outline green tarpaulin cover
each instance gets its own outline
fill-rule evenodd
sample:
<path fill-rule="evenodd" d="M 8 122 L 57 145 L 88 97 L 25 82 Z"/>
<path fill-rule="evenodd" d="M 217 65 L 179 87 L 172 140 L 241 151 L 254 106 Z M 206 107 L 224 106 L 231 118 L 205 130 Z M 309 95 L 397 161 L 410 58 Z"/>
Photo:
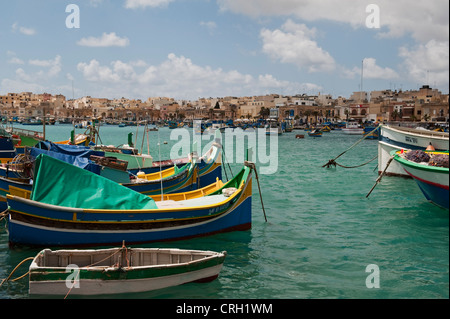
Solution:
<path fill-rule="evenodd" d="M 105 178 L 75 166 L 43 154 L 36 157 L 35 168 L 35 173 L 31 198 L 32 200 L 44 203 L 66 207 L 90 209 L 113 209 L 117 210 L 148 209 L 156 209 L 157 207 L 154 201 L 149 197 L 141 194 Z"/>

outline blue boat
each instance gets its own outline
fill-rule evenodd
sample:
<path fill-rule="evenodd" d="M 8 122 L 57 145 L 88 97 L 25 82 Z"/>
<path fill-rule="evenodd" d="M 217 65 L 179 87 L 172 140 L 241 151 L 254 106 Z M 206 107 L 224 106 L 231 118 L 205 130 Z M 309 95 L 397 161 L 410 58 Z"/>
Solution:
<path fill-rule="evenodd" d="M 320 129 L 314 129 L 316 130 L 309 131 L 308 134 L 309 136 L 314 137 L 322 137 L 323 133 Z"/>
<path fill-rule="evenodd" d="M 185 200 L 165 200 L 159 202 L 78 167 L 62 162 L 42 154 L 38 157 L 36 165 L 37 174 L 30 199 L 7 194 L 10 218 L 8 224 L 9 242 L 13 245 L 18 244 L 38 246 L 92 246 L 118 244 L 124 241 L 128 243 L 144 243 L 158 241 L 176 240 L 209 235 L 221 232 L 251 229 L 252 168 L 246 166 L 231 180 L 218 190 L 206 196 L 190 198 Z M 180 197 L 189 197 L 187 192 Z M 59 174 L 52 173 L 57 168 Z"/>
<path fill-rule="evenodd" d="M 429 151 L 425 152 L 420 150 L 410 150 L 408 151 L 392 151 L 390 156 L 394 156 L 394 160 L 400 164 L 406 173 L 414 179 L 427 200 L 443 208 L 449 209 L 449 170 L 448 166 L 449 160 L 449 152 L 443 152 Z M 415 161 L 413 157 L 419 157 L 413 153 L 416 152 L 420 154 L 420 160 Z M 414 154 L 410 158 L 408 154 Z M 439 166 L 442 162 L 443 166 Z"/>

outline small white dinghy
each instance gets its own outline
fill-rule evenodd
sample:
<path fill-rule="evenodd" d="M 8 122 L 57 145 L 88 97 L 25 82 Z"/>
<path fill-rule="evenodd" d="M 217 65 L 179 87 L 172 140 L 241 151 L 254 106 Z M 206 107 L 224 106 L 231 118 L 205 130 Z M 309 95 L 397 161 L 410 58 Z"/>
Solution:
<path fill-rule="evenodd" d="M 150 291 L 192 282 L 208 282 L 217 278 L 223 265 L 227 252 L 220 252 L 192 250 L 145 248 L 128 248 L 124 246 L 120 248 L 93 250 L 61 250 L 53 251 L 49 249 L 45 249 L 38 253 L 29 268 L 29 293 L 35 295 L 95 295 L 133 293 Z"/>

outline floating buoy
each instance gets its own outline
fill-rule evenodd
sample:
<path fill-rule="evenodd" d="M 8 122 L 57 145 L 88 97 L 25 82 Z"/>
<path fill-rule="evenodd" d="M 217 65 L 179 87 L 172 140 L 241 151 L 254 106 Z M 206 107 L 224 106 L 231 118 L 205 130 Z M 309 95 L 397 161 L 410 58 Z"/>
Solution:
<path fill-rule="evenodd" d="M 429 145 L 426 149 L 428 151 L 435 151 L 435 149 L 433 145 L 432 146 L 431 141 Z"/>

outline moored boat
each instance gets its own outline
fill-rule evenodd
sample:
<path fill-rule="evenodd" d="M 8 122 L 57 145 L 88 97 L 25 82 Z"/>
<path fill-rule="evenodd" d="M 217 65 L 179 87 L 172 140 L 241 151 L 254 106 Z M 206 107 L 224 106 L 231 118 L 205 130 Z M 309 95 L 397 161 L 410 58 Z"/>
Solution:
<path fill-rule="evenodd" d="M 436 151 L 449 151 L 449 133 L 432 131 L 421 129 L 416 129 L 397 126 L 385 125 L 381 125 L 379 130 L 378 153 L 378 172 L 380 173 L 384 171 L 391 156 L 391 152 L 398 149 L 411 150 L 424 150 L 431 144 Z M 409 176 L 397 161 L 392 161 L 387 169 L 385 173 L 387 175 L 409 177 Z"/>
<path fill-rule="evenodd" d="M 308 135 L 312 137 L 322 137 L 323 133 L 320 129 L 315 129 L 313 130 L 308 132 Z"/>
<path fill-rule="evenodd" d="M 134 293 L 146 292 L 193 282 L 210 282 L 218 277 L 226 257 L 226 251 L 220 252 L 193 250 L 146 248 L 133 248 L 124 247 L 118 248 L 91 250 L 56 250 L 44 249 L 37 254 L 29 268 L 29 293 L 33 295 L 96 295 Z"/>
<path fill-rule="evenodd" d="M 404 171 L 415 180 L 427 200 L 435 204 L 444 208 L 449 209 L 449 152 L 427 152 L 416 150 L 402 151 L 393 151 L 391 154 L 396 162 L 400 164 Z"/>
<path fill-rule="evenodd" d="M 364 130 L 359 123 L 355 122 L 348 122 L 345 127 L 346 128 L 342 128 L 342 131 L 347 134 L 354 135 L 360 135 L 364 134 Z"/>
<path fill-rule="evenodd" d="M 150 198 L 90 172 L 41 154 L 36 161 L 36 174 L 30 199 L 21 198 L 17 196 L 7 195 L 10 216 L 8 226 L 10 243 L 43 246 L 80 246 L 114 244 L 120 243 L 124 240 L 128 243 L 139 243 L 172 240 L 210 235 L 215 233 L 238 230 L 247 230 L 251 228 L 252 168 L 245 165 L 239 173 L 218 190 L 205 196 L 183 200 L 183 196 L 178 200 L 165 200 L 157 202 Z M 56 164 L 58 174 L 53 173 Z"/>

